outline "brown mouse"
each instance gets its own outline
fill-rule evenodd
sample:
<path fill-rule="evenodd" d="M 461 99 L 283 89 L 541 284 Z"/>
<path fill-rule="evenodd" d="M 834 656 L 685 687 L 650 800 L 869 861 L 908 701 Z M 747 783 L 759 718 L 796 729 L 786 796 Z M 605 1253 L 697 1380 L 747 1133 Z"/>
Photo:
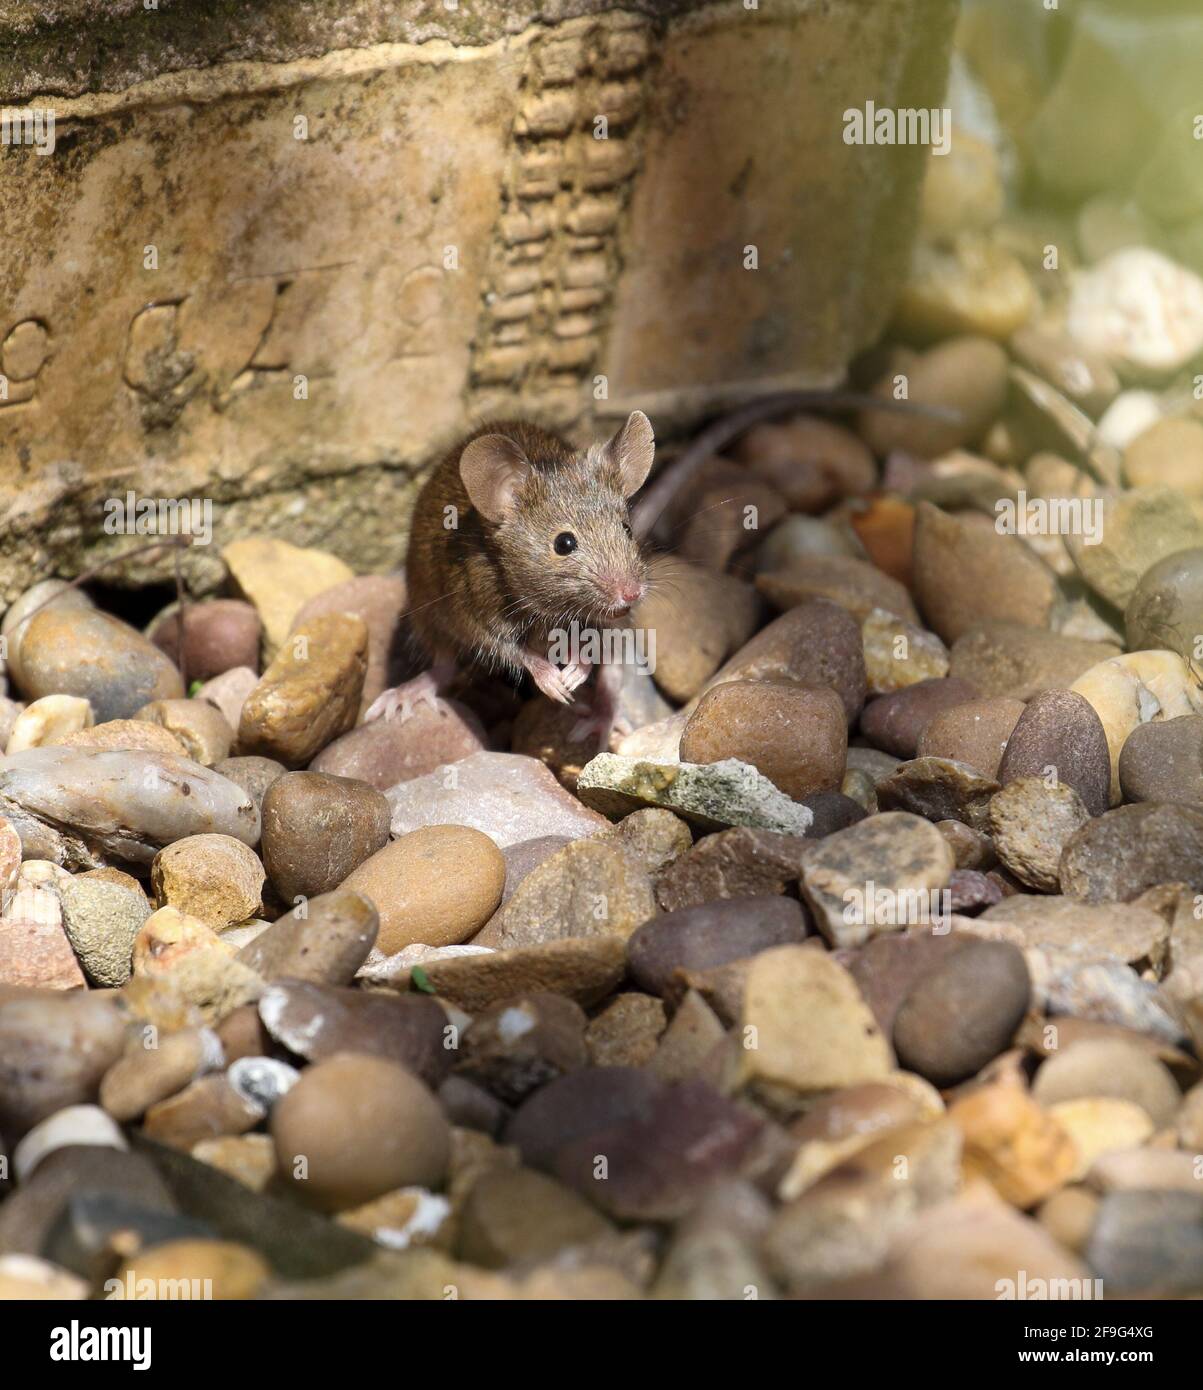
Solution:
<path fill-rule="evenodd" d="M 508 421 L 484 425 L 455 446 L 434 470 L 415 502 L 406 566 L 410 620 L 415 635 L 432 658 L 432 670 L 381 695 L 366 712 L 366 719 L 410 714 L 417 701 L 432 702 L 459 667 L 472 665 L 517 674 L 528 671 L 541 692 L 567 705 L 593 669 L 591 660 L 575 656 L 561 667 L 548 657 L 554 641 L 570 630 L 612 628 L 624 625 L 630 610 L 648 591 L 646 552 L 632 533 L 627 502 L 647 478 L 654 458 L 654 434 L 647 416 L 636 410 L 610 440 L 582 451 L 530 422 Z M 590 715 L 573 732 L 580 738 L 593 731 L 607 740 L 615 719 L 622 667 L 601 662 Z"/>

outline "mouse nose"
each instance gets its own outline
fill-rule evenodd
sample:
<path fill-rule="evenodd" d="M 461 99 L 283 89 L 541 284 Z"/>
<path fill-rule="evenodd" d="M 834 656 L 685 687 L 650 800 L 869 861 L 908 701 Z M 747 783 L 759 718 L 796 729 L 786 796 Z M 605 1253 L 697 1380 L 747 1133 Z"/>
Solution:
<path fill-rule="evenodd" d="M 645 584 L 639 580 L 625 580 L 618 583 L 615 589 L 618 602 L 629 605 L 636 603 L 643 598 L 645 591 Z"/>

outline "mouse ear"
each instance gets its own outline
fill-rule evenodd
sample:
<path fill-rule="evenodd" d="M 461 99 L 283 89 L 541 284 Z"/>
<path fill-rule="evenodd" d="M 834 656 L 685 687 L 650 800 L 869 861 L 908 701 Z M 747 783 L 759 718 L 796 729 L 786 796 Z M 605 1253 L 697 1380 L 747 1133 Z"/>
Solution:
<path fill-rule="evenodd" d="M 462 452 L 459 465 L 460 475 L 472 504 L 488 521 L 501 522 L 512 510 L 517 490 L 530 474 L 530 465 L 519 445 L 505 435 L 489 434 L 474 439 L 467 444 Z"/>
<path fill-rule="evenodd" d="M 631 413 L 625 423 L 603 448 L 603 458 L 618 469 L 622 482 L 623 495 L 628 498 L 642 486 L 650 470 L 654 456 L 654 433 L 648 417 L 640 410 Z"/>

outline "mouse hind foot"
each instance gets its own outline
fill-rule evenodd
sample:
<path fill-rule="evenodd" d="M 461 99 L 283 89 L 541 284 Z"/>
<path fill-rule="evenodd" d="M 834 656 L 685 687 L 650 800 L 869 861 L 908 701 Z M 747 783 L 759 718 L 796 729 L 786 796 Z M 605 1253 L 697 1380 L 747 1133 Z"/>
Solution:
<path fill-rule="evenodd" d="M 457 673 L 455 662 L 437 660 L 431 668 L 408 681 L 383 691 L 364 713 L 363 722 L 397 718 L 403 723 L 412 717 L 423 704 L 437 711 L 439 707 L 439 697 Z"/>

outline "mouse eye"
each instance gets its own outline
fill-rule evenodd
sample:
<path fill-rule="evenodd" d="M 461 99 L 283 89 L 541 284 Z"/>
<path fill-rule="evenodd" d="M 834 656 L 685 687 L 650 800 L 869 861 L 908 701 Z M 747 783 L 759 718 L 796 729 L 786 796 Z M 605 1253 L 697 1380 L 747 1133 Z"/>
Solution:
<path fill-rule="evenodd" d="M 552 545 L 557 555 L 566 556 L 576 550 L 578 542 L 576 536 L 570 532 L 562 532 L 556 536 Z"/>

